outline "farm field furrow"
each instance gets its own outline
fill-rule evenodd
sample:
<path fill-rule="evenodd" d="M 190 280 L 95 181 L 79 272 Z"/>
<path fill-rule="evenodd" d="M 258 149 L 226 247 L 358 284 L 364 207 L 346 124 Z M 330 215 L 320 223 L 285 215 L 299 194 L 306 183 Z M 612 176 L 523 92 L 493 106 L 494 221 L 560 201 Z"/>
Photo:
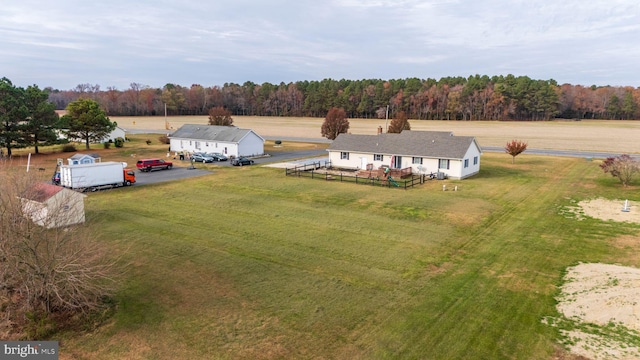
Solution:
<path fill-rule="evenodd" d="M 464 121 L 440 121 L 410 120 L 412 130 L 435 131 L 450 131 L 459 136 L 475 136 L 482 146 L 503 146 L 509 141 L 515 139 L 526 141 L 531 149 L 545 149 L 612 152 L 617 153 L 640 153 L 640 121 L 615 121 L 593 120 L 571 121 L 561 120 L 541 122 Z M 320 128 L 324 118 L 233 116 L 235 126 L 252 129 L 262 136 L 276 137 L 321 138 Z M 110 117 L 126 130 L 148 130 L 161 131 L 165 129 L 165 117 Z M 349 133 L 375 135 L 379 126 L 385 130 L 389 123 L 383 119 L 349 119 L 350 125 Z M 184 124 L 207 124 L 208 116 L 179 116 L 167 118 L 170 133 Z"/>

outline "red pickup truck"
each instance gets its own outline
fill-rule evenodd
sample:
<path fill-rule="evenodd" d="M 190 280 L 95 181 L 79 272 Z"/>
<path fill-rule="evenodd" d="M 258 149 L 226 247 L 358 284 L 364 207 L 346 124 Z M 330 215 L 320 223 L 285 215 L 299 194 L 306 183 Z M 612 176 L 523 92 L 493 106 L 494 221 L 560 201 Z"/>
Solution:
<path fill-rule="evenodd" d="M 149 172 L 155 169 L 164 169 L 168 170 L 172 168 L 173 165 L 172 162 L 166 161 L 162 159 L 142 159 L 136 162 L 136 166 L 140 171 L 144 171 Z"/>

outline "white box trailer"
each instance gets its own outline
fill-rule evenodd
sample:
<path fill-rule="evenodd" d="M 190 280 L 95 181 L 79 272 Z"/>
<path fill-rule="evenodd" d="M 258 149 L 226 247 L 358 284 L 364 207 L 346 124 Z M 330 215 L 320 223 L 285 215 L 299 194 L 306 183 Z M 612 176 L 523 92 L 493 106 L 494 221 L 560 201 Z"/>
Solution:
<path fill-rule="evenodd" d="M 60 165 L 60 184 L 64 187 L 82 191 L 89 190 L 98 190 L 104 188 L 127 186 L 135 183 L 135 174 L 132 170 L 126 169 L 127 164 L 122 162 L 102 162 L 98 163 L 75 165 Z"/>

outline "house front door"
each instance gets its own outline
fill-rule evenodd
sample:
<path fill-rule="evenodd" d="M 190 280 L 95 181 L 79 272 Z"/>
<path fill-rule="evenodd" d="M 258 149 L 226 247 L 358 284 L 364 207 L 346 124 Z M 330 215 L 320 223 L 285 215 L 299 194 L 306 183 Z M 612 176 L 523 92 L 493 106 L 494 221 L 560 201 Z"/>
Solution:
<path fill-rule="evenodd" d="M 362 170 L 366 170 L 367 168 L 367 159 L 368 158 L 364 157 L 359 158 L 361 159 L 361 168 Z"/>

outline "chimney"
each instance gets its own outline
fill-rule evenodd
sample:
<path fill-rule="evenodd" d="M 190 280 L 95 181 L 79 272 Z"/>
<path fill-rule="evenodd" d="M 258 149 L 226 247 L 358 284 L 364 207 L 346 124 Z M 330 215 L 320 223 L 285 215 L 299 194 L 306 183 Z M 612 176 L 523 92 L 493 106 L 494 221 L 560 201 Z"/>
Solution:
<path fill-rule="evenodd" d="M 377 130 L 377 134 L 379 135 L 380 133 L 381 135 L 383 130 L 382 126 L 379 126 Z"/>

